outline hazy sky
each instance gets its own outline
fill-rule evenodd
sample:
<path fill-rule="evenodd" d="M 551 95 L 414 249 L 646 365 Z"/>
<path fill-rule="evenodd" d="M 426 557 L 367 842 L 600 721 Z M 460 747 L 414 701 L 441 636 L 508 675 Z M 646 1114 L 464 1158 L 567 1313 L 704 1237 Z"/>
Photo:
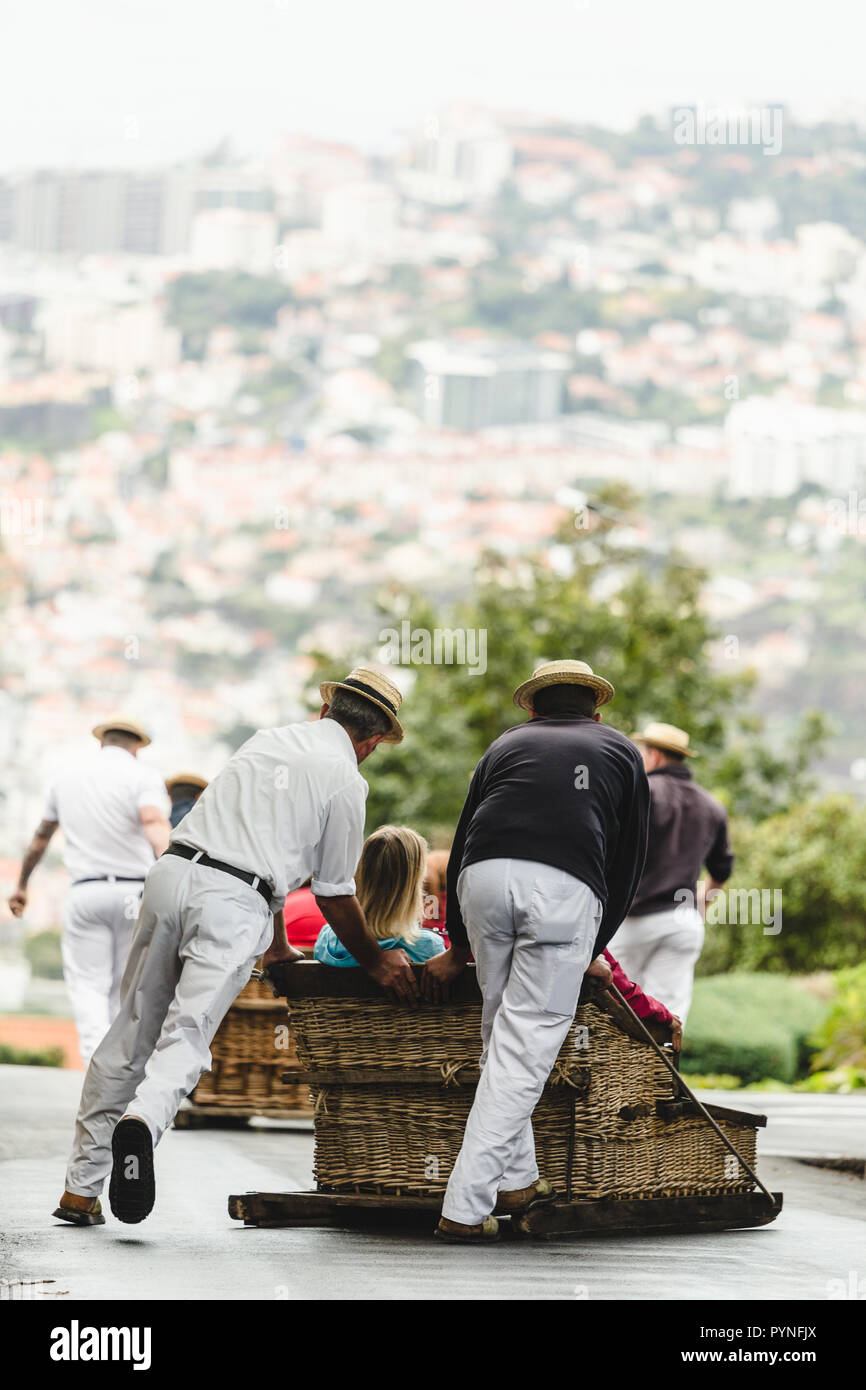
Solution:
<path fill-rule="evenodd" d="M 59 164 L 143 165 L 183 159 L 229 133 L 242 149 L 266 149 L 278 134 L 291 129 L 377 143 L 451 99 L 542 111 L 621 126 L 643 111 L 683 102 L 724 105 L 785 102 L 812 116 L 850 103 L 866 105 L 862 56 L 866 42 L 866 7 L 861 0 L 621 0 L 272 0 L 3 0 L 2 37 L 4 59 L 0 76 L 0 169 Z"/>

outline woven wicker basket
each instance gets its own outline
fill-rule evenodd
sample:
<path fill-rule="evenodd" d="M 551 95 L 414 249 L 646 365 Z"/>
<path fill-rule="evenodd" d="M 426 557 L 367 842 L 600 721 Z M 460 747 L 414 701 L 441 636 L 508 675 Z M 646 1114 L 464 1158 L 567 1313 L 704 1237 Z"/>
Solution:
<path fill-rule="evenodd" d="M 361 1071 L 386 1081 L 390 1072 L 414 1072 L 421 1078 L 439 1077 L 445 1082 L 459 1082 L 464 1073 L 476 1070 L 480 1051 L 481 1004 L 474 1001 L 451 1003 L 447 1008 L 421 1003 L 415 1010 L 395 1009 L 380 999 L 311 997 L 291 999 L 289 1014 L 301 1067 L 353 1079 Z M 599 1125 L 628 1105 L 637 1105 L 672 1095 L 672 1082 L 666 1067 L 647 1045 L 624 1033 L 609 1015 L 591 1003 L 581 1005 L 558 1056 L 549 1084 L 573 1087 L 582 1094 L 586 1121 L 597 1135 Z"/>
<path fill-rule="evenodd" d="M 466 1065 L 477 1066 L 480 1044 L 481 1005 L 477 1000 L 453 1002 L 444 1008 L 423 1003 L 411 1010 L 389 1007 L 382 998 L 311 997 L 291 999 L 289 1010 L 302 1066 L 330 1071 L 372 1069 L 378 1072 L 411 1068 L 433 1073 Z"/>
<path fill-rule="evenodd" d="M 360 1085 L 327 1087 L 315 1092 L 315 1175 L 321 1190 L 436 1195 L 443 1192 L 461 1144 L 474 1087 Z M 565 1087 L 547 1087 L 534 1113 L 533 1127 L 540 1170 L 561 1192 L 570 1192 L 574 1198 L 632 1198 L 750 1191 L 754 1184 L 703 1119 L 689 1115 L 666 1121 L 656 1114 L 620 1122 L 617 1137 L 589 1137 L 572 1126 L 572 1102 L 577 1118 L 582 1110 L 579 1098 Z M 752 1165 L 755 1160 L 755 1130 L 749 1125 L 723 1122 L 722 1127 Z"/>
<path fill-rule="evenodd" d="M 310 1086 L 286 1084 L 281 1079 L 286 1071 L 298 1070 L 300 1066 L 284 1000 L 275 999 L 270 988 L 259 980 L 251 979 L 227 1013 L 211 1044 L 212 1070 L 204 1073 L 189 1099 L 193 1104 L 255 1110 L 261 1109 L 310 1112 Z"/>
<path fill-rule="evenodd" d="M 408 1012 L 366 992 L 352 998 L 342 981 L 339 995 L 329 995 L 326 980 L 321 989 L 291 992 L 289 1009 L 301 1067 L 312 1074 L 315 1109 L 315 1174 L 320 1190 L 426 1195 L 441 1195 L 459 1150 L 474 1092 L 480 1046 L 481 1005 L 476 992 L 466 991 L 446 1007 L 425 1005 Z M 585 1002 L 578 1010 L 532 1119 L 540 1170 L 560 1189 L 577 1198 L 634 1198 L 752 1191 L 754 1184 L 704 1119 L 670 1105 L 676 1091 L 671 1075 L 652 1048 L 636 1034 L 627 1017 L 605 997 L 606 1003 Z M 755 1160 L 755 1128 L 742 1116 L 722 1118 L 721 1125 L 749 1163 Z"/>

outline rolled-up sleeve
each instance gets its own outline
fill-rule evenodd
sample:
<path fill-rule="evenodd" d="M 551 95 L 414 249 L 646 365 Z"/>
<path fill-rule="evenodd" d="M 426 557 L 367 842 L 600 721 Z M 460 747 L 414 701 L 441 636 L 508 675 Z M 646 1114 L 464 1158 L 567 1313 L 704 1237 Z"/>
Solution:
<path fill-rule="evenodd" d="M 313 894 L 320 897 L 347 896 L 355 893 L 354 873 L 362 851 L 365 813 L 366 784 L 359 778 L 333 794 L 327 804 L 322 831 L 316 853 L 316 864 L 311 885 Z"/>
<path fill-rule="evenodd" d="M 168 817 L 170 810 L 170 800 L 163 780 L 155 769 L 147 767 L 141 769 L 141 778 L 136 803 L 138 809 L 145 807 L 155 807 Z"/>

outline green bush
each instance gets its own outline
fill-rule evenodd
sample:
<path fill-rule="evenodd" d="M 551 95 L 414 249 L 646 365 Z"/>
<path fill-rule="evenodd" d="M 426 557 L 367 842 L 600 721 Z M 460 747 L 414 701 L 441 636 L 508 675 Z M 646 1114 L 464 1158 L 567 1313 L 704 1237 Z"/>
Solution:
<path fill-rule="evenodd" d="M 682 1073 L 683 1079 L 692 1090 L 737 1090 L 742 1088 L 742 1082 L 740 1077 L 729 1074 L 703 1074 L 684 1071 Z"/>
<path fill-rule="evenodd" d="M 0 1042 L 0 1064 L 14 1065 L 62 1067 L 64 1062 L 64 1056 L 63 1049 L 55 1046 L 37 1050 L 19 1048 L 9 1044 Z"/>
<path fill-rule="evenodd" d="M 695 1074 L 684 1072 L 682 1077 L 692 1090 L 717 1090 L 744 1091 L 751 1094 L 760 1092 L 846 1094 L 866 1088 L 866 1070 L 852 1067 L 844 1067 L 829 1071 L 819 1071 L 804 1079 L 791 1084 L 771 1078 L 765 1078 L 760 1081 L 746 1084 L 737 1076 L 726 1074 Z"/>
<path fill-rule="evenodd" d="M 824 1018 L 828 1005 L 807 990 L 802 981 L 783 976 L 734 973 L 697 980 L 683 1045 L 683 1070 L 688 1073 L 735 1075 L 747 1084 L 767 1079 L 792 1082 L 807 1072 L 811 1052 L 809 1038 Z"/>
<path fill-rule="evenodd" d="M 837 971 L 834 977 L 835 994 L 828 1012 L 814 1033 L 812 1043 L 819 1051 L 812 1064 L 815 1070 L 853 1069 L 866 1072 L 866 962 L 854 967 Z"/>
<path fill-rule="evenodd" d="M 866 1088 L 866 1070 L 851 1066 L 847 1066 L 828 1070 L 817 1071 L 806 1079 L 797 1083 L 793 1089 L 798 1092 L 811 1092 L 845 1094 Z"/>
<path fill-rule="evenodd" d="M 63 971 L 61 948 L 61 932 L 49 929 L 40 931 L 26 937 L 23 942 L 23 951 L 35 976 L 52 979 L 63 979 Z"/>
<path fill-rule="evenodd" d="M 729 889 L 781 890 L 782 916 L 779 934 L 765 934 L 761 923 L 708 925 L 701 973 L 731 970 L 802 973 L 855 966 L 866 957 L 866 808 L 846 796 L 834 795 L 818 800 L 807 800 L 755 824 L 736 822 L 732 836 L 737 858 Z"/>

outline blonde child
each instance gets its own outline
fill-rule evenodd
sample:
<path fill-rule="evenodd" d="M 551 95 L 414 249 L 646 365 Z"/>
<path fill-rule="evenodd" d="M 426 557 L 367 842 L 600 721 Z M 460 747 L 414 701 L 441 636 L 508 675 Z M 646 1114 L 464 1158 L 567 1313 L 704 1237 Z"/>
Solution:
<path fill-rule="evenodd" d="M 437 933 L 423 927 L 423 885 L 427 861 L 428 847 L 426 841 L 411 828 L 399 826 L 382 826 L 365 841 L 355 876 L 357 896 L 370 929 L 384 950 L 401 948 L 415 963 L 421 963 L 445 951 L 444 943 Z M 344 967 L 357 966 L 357 961 L 339 941 L 332 929 L 326 925 L 319 934 L 314 949 L 314 958 L 321 963 Z"/>

